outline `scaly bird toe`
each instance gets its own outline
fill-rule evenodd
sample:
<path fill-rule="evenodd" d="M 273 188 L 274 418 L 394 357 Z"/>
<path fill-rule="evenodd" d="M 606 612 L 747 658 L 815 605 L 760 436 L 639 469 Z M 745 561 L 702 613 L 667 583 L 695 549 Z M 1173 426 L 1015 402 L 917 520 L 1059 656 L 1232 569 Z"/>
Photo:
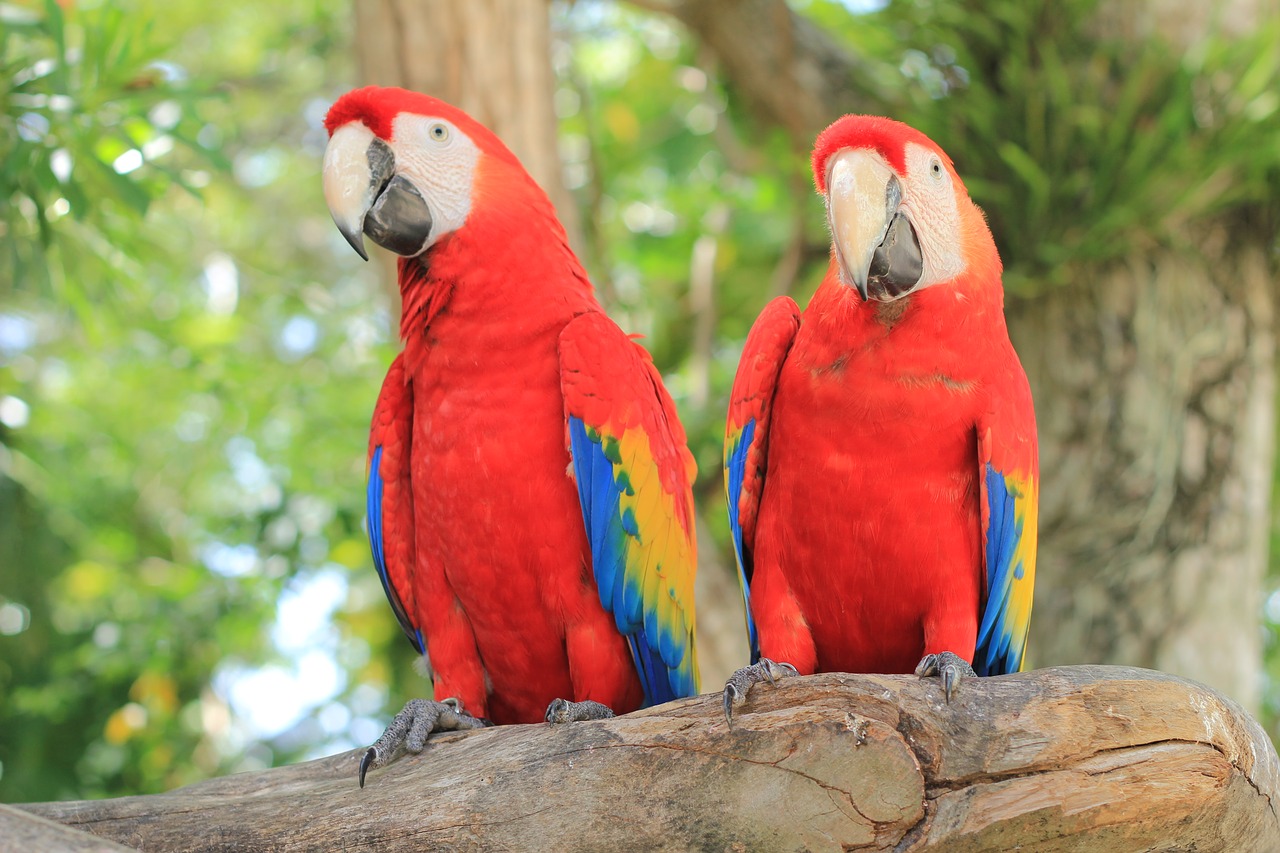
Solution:
<path fill-rule="evenodd" d="M 581 702 L 572 702 L 558 698 L 549 703 L 545 716 L 545 721 L 551 724 L 607 719 L 615 716 L 613 710 L 601 703 L 589 700 Z"/>
<path fill-rule="evenodd" d="M 727 724 L 732 726 L 732 710 L 746 702 L 748 692 L 756 684 L 767 681 L 771 686 L 776 686 L 776 679 L 798 675 L 797 669 L 789 663 L 773 661 L 767 658 L 761 658 L 756 664 L 736 670 L 726 683 L 723 694 L 724 710 Z"/>
<path fill-rule="evenodd" d="M 959 656 L 949 651 L 944 651 L 939 653 L 926 655 L 920 662 L 915 671 L 916 675 L 922 677 L 940 676 L 946 700 L 949 704 L 953 695 L 958 692 L 962 679 L 966 677 L 977 677 L 975 672 L 968 662 Z"/>
<path fill-rule="evenodd" d="M 367 771 L 388 765 L 406 752 L 417 754 L 423 750 L 430 735 L 435 732 L 476 729 L 492 725 L 486 720 L 474 717 L 465 711 L 460 700 L 452 697 L 439 702 L 425 699 L 411 699 L 393 719 L 384 732 L 362 757 L 359 769 L 359 784 L 363 789 Z"/>

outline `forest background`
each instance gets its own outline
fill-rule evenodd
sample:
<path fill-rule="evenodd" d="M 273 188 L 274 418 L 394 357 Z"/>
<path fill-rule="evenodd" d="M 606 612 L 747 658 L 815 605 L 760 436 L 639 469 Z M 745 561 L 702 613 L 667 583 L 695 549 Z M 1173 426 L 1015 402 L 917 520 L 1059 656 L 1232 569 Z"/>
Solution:
<path fill-rule="evenodd" d="M 727 393 L 747 329 L 769 297 L 789 292 L 803 304 L 825 271 L 828 238 L 806 160 L 814 133 L 844 111 L 884 112 L 920 127 L 945 147 L 988 217 L 1005 261 L 1010 329 L 1033 384 L 1042 439 L 1041 553 L 1030 664 L 1129 663 L 1184 674 L 1224 690 L 1280 735 L 1280 595 L 1275 552 L 1276 320 L 1280 216 L 1280 3 L 1270 0 L 1181 3 L 1170 0 L 695 0 L 245 2 L 0 2 L 0 802 L 150 793 L 219 774 L 296 761 L 369 743 L 404 699 L 427 694 L 373 571 L 363 530 L 365 445 L 371 405 L 397 345 L 395 296 L 385 258 L 364 266 L 332 227 L 319 188 L 324 111 L 341 92 L 365 82 L 409 83 L 459 101 L 506 137 L 555 197 L 605 306 L 626 330 L 643 334 L 679 405 L 700 469 L 699 623 L 706 691 L 746 657 L 725 518 L 719 457 Z"/>

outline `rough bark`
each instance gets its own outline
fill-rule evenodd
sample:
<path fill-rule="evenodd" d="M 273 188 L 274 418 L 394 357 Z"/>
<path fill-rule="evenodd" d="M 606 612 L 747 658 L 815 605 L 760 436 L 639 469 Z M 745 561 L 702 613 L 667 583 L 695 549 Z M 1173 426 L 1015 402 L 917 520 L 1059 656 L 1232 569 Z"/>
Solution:
<path fill-rule="evenodd" d="M 1261 642 L 1257 625 L 1265 566 L 1275 437 L 1274 270 L 1266 255 L 1267 235 L 1228 241 L 1221 228 L 1199 223 L 1197 239 L 1181 251 L 1156 250 L 1075 286 L 1008 304 L 1009 328 L 1030 376 L 1040 425 L 1042 464 L 1040 558 L 1030 654 L 1036 665 L 1097 661 L 1155 667 L 1208 682 L 1256 710 L 1260 703 Z M 807 152 L 817 131 L 840 113 L 865 108 L 850 81 L 857 75 L 858 59 L 779 0 L 636 0 L 635 5 L 670 12 L 715 52 L 728 78 L 767 122 L 786 128 L 797 149 Z M 1227 34 L 1276 12 L 1272 0 L 1224 0 L 1211 4 L 1180 4 L 1170 0 L 1103 4 L 1099 28 L 1140 38 L 1156 34 L 1189 45 L 1215 26 Z"/>
<path fill-rule="evenodd" d="M 576 213 L 563 182 L 557 143 L 557 122 L 552 103 L 555 81 L 551 58 L 549 0 L 471 0 L 461 3 L 408 0 L 361 0 L 355 3 L 358 61 L 361 79 L 370 84 L 404 87 L 436 96 L 462 108 L 498 135 L 516 154 L 536 181 L 548 192 L 573 240 Z"/>
<path fill-rule="evenodd" d="M 35 815 L 11 806 L 0 804 L 0 851 L 58 851 L 62 853 L 109 853 L 134 849 Z"/>
<path fill-rule="evenodd" d="M 1226 692 L 1251 709 L 1259 706 L 1261 637 L 1256 625 L 1266 553 L 1275 427 L 1274 298 L 1267 258 L 1257 246 L 1149 256 L 1113 270 L 1095 285 L 1009 303 L 1010 327 L 1038 394 L 1043 467 L 1041 556 L 1031 650 L 1035 662 L 1069 663 L 1098 660 L 1136 664 L 1191 675 Z"/>
<path fill-rule="evenodd" d="M 730 729 L 716 694 L 689 699 L 608 721 L 561 726 L 514 726 L 437 737 L 425 752 L 373 773 L 363 791 L 356 786 L 357 751 L 290 767 L 218 779 L 159 795 L 99 801 L 23 805 L 22 809 L 122 843 L 158 850 L 556 849 L 561 850 L 791 850 L 1004 851 L 1018 845 L 1042 851 L 1188 850 L 1261 851 L 1280 849 L 1280 761 L 1263 731 L 1235 704 L 1201 685 L 1147 670 L 1076 666 L 968 682 L 950 706 L 942 702 L 938 684 L 908 676 L 819 675 L 759 687 Z"/>

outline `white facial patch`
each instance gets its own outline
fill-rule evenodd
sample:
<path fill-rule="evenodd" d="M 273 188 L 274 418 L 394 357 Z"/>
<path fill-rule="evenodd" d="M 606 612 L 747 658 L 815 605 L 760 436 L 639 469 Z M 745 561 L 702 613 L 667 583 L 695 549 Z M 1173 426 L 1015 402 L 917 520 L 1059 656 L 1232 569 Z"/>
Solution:
<path fill-rule="evenodd" d="M 393 122 L 391 146 L 395 156 L 396 172 L 413 182 L 422 194 L 431 214 L 433 223 L 430 236 L 423 249 L 427 249 L 443 236 L 456 230 L 464 224 L 471 208 L 473 180 L 481 152 L 473 141 L 452 123 L 442 118 L 406 114 L 397 117 Z"/>
<path fill-rule="evenodd" d="M 917 144 L 909 142 L 906 147 L 906 177 L 904 181 L 904 200 L 902 206 L 913 225 L 919 242 L 923 261 L 923 271 L 915 290 L 953 280 L 965 270 L 960 237 L 960 222 L 955 186 L 950 172 L 935 151 Z"/>

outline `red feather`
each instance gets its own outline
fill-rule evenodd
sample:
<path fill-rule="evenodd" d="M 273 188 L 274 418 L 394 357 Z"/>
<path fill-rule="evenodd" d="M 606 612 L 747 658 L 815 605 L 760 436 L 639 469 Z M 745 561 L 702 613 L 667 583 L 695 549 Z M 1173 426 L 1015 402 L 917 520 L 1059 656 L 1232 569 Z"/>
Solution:
<path fill-rule="evenodd" d="M 860 115 L 847 115 L 832 124 L 820 134 L 816 141 L 811 160 L 816 186 L 819 193 L 826 192 L 827 160 L 841 149 L 867 148 L 879 152 L 893 169 L 902 175 L 906 172 L 905 148 L 908 143 L 918 144 L 937 152 L 949 168 L 953 165 L 950 159 L 928 136 L 906 124 L 885 117 Z"/>
<path fill-rule="evenodd" d="M 486 153 L 501 160 L 523 173 L 523 168 L 516 157 L 496 135 L 465 112 L 437 98 L 402 88 L 369 86 L 348 92 L 332 105 L 325 118 L 325 127 L 330 136 L 338 128 L 352 121 L 360 121 L 377 136 L 387 141 L 393 141 L 394 119 L 402 113 L 433 116 L 447 119 L 465 133 Z"/>

